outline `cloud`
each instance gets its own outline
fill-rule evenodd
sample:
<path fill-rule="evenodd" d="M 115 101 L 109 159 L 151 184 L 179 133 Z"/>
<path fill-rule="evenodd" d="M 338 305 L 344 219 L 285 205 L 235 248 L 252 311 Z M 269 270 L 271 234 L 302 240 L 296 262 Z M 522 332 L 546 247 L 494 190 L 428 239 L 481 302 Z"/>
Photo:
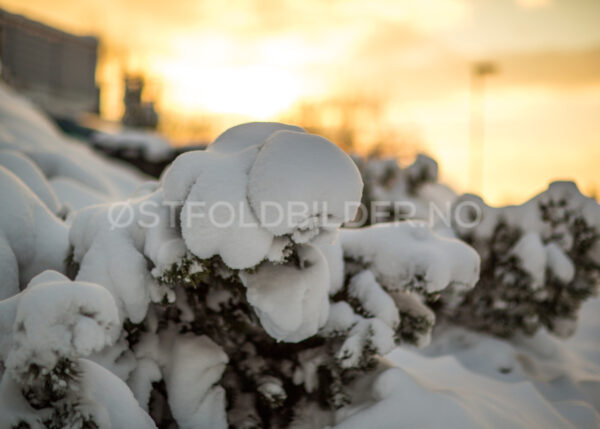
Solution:
<path fill-rule="evenodd" d="M 572 50 L 549 50 L 534 52 L 507 54 L 500 55 L 496 58 L 500 68 L 499 78 L 508 85 L 532 85 L 565 88 L 583 87 L 593 85 L 600 85 L 600 45 L 588 49 Z"/>
<path fill-rule="evenodd" d="M 551 0 L 515 0 L 515 3 L 520 7 L 528 9 L 539 8 L 547 6 L 551 3 Z"/>

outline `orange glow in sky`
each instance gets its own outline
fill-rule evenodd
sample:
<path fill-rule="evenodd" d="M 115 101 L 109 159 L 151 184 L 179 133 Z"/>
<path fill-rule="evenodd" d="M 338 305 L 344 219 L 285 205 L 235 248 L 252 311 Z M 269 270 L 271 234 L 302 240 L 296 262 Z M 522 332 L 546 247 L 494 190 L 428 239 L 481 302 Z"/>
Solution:
<path fill-rule="evenodd" d="M 146 96 L 155 100 L 162 119 L 161 129 L 175 139 L 212 139 L 230 125 L 246 120 L 286 120 L 322 133 L 338 143 L 364 153 L 376 147 L 402 158 L 422 149 L 438 159 L 444 179 L 460 191 L 469 191 L 469 78 L 472 61 L 488 58 L 497 64 L 501 72 L 486 79 L 486 98 L 483 194 L 492 203 L 520 202 L 544 188 L 551 179 L 575 179 L 585 193 L 600 191 L 600 29 L 600 2 L 596 0 L 233 0 L 182 0 L 174 2 L 147 0 L 0 0 L 0 7 L 75 33 L 97 35 L 101 40 L 97 80 L 102 89 L 101 110 L 106 118 L 118 120 L 122 112 L 122 77 L 125 72 L 142 72 L 147 79 Z"/>

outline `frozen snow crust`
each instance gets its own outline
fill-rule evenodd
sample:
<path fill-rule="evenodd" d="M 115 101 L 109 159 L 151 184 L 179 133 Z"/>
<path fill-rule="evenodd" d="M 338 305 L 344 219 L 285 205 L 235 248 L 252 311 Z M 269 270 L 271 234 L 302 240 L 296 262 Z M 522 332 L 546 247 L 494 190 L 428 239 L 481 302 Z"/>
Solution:
<path fill-rule="evenodd" d="M 577 333 L 565 343 L 549 335 L 544 328 L 567 335 L 580 302 L 596 289 L 600 259 L 598 203 L 580 195 L 574 185 L 559 183 L 521 207 L 493 209 L 474 197 L 456 197 L 437 181 L 437 164 L 425 156 L 403 170 L 393 161 L 357 160 L 358 167 L 332 143 L 292 126 L 275 123 L 246 123 L 224 132 L 209 149 L 180 155 L 158 181 L 149 182 L 64 138 L 22 99 L 0 86 L 0 194 L 7 203 L 0 206 L 0 428 L 118 428 L 333 427 L 599 427 L 600 368 L 598 300 L 586 302 Z M 470 201 L 483 212 L 482 221 L 470 229 L 427 224 L 425 210 L 403 214 L 404 222 L 381 223 L 357 230 L 340 227 L 352 218 L 363 187 L 359 169 L 369 195 L 378 193 L 390 202 L 406 197 L 422 208 L 430 204 Z M 200 215 L 213 206 L 217 220 L 224 222 L 230 214 L 221 202 L 230 204 L 246 225 L 216 225 Z M 495 328 L 501 317 L 511 320 L 510 341 L 471 331 L 468 326 L 505 336 Z M 522 304 L 537 311 L 540 322 L 534 337 L 519 314 Z M 500 238 L 498 224 L 508 224 L 507 245 Z M 275 204 L 283 207 L 281 219 L 268 210 Z M 492 299 L 493 309 L 480 310 Z M 304 209 L 287 205 L 295 200 Z"/>

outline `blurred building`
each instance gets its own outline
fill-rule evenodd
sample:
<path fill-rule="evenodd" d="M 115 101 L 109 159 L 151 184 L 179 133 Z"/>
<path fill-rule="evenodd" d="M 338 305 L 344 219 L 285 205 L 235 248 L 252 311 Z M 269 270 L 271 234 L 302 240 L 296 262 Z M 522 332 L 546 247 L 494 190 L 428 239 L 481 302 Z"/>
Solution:
<path fill-rule="evenodd" d="M 138 128 L 145 128 L 154 129 L 157 127 L 159 118 L 154 106 L 154 102 L 143 102 L 142 95 L 145 83 L 144 78 L 138 75 L 129 75 L 125 77 L 125 92 L 124 97 L 125 111 L 122 119 L 122 123 L 127 126 Z"/>
<path fill-rule="evenodd" d="M 76 36 L 9 12 L 0 9 L 0 73 L 3 79 L 17 90 L 38 104 L 52 115 L 58 117 L 71 117 L 84 112 L 99 112 L 99 90 L 96 85 L 95 76 L 97 57 L 98 40 L 90 36 Z"/>

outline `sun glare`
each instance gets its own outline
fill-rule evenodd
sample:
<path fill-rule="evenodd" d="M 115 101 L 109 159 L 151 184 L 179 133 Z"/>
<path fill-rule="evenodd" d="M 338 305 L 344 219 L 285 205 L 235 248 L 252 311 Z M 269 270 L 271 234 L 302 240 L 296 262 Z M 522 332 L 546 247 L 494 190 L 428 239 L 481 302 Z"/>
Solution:
<path fill-rule="evenodd" d="M 164 57 L 152 57 L 148 68 L 151 74 L 157 76 L 164 90 L 160 96 L 160 106 L 172 111 L 201 114 L 205 112 L 240 115 L 259 120 L 269 119 L 287 109 L 301 98 L 306 86 L 300 73 L 293 63 L 293 57 L 281 53 L 270 44 L 260 44 L 249 42 L 240 45 L 237 41 L 217 35 L 202 35 L 202 37 L 183 37 L 175 41 L 169 55 Z"/>
<path fill-rule="evenodd" d="M 388 145 L 400 155 L 400 148 L 427 150 L 441 163 L 442 174 L 462 192 L 468 190 L 469 131 L 471 92 L 470 72 L 473 63 L 483 59 L 497 63 L 499 71 L 485 81 L 485 172 L 483 180 L 487 197 L 496 203 L 524 199 L 538 185 L 559 175 L 576 178 L 588 190 L 600 189 L 600 183 L 593 160 L 598 159 L 598 102 L 600 27 L 596 24 L 600 7 L 598 1 L 512 0 L 477 1 L 463 0 L 262 0 L 188 1 L 165 3 L 158 0 L 0 0 L 1 7 L 76 34 L 93 34 L 100 40 L 96 78 L 100 91 L 100 110 L 103 118 L 119 122 L 123 116 L 124 76 L 137 74 L 145 79 L 143 101 L 153 101 L 160 119 L 158 128 L 177 144 L 200 141 L 209 142 L 229 126 L 248 120 L 273 120 L 294 123 L 324 135 L 341 146 L 362 153 Z M 547 162 L 534 168 L 528 163 L 543 150 Z M 506 173 L 525 169 L 528 175 Z M 568 152 L 561 148 L 568 142 Z"/>
<path fill-rule="evenodd" d="M 241 67 L 222 66 L 198 67 L 192 67 L 184 61 L 165 65 L 162 75 L 169 90 L 162 98 L 162 104 L 175 111 L 192 112 L 200 113 L 209 111 L 219 113 L 234 114 L 246 116 L 256 119 L 267 119 L 291 106 L 301 95 L 300 79 L 289 72 L 258 64 Z"/>

